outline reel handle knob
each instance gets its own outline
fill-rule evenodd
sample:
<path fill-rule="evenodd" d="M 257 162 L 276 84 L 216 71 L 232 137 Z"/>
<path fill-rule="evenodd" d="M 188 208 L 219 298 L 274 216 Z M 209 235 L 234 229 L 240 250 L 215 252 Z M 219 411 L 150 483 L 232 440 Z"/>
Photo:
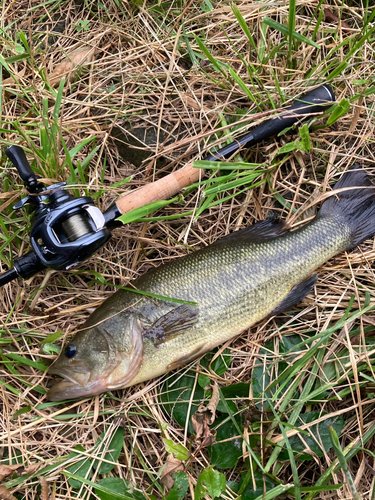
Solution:
<path fill-rule="evenodd" d="M 29 192 L 34 193 L 38 193 L 42 188 L 41 184 L 38 182 L 38 178 L 31 168 L 24 151 L 21 147 L 16 145 L 11 145 L 5 152 L 8 157 L 16 168 L 21 178 L 24 182 Z"/>

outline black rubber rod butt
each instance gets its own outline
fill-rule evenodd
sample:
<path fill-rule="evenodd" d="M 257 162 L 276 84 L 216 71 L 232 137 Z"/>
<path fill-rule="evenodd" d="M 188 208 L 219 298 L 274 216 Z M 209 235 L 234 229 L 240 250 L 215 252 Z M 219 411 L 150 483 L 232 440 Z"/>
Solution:
<path fill-rule="evenodd" d="M 11 269 L 0 275 L 0 287 L 1 287 L 12 281 L 18 277 L 18 274 L 14 267 Z"/>
<path fill-rule="evenodd" d="M 16 168 L 21 178 L 30 192 L 35 192 L 38 188 L 38 184 L 37 177 L 31 168 L 24 151 L 21 147 L 16 145 L 11 145 L 5 152 L 8 157 Z"/>
<path fill-rule="evenodd" d="M 290 127 L 299 121 L 307 118 L 312 114 L 319 113 L 332 104 L 335 100 L 335 96 L 333 90 L 329 85 L 324 85 L 315 89 L 296 100 L 291 106 L 281 111 L 279 115 L 266 121 L 245 135 L 237 139 L 232 143 L 205 157 L 204 161 L 218 161 L 227 159 L 241 149 L 250 147 L 262 141 L 278 134 L 285 129 Z"/>

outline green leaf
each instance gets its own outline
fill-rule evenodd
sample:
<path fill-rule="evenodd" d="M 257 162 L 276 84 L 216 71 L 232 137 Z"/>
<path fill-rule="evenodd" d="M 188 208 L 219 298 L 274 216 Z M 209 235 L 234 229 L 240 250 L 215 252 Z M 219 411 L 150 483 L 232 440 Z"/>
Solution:
<path fill-rule="evenodd" d="M 256 187 L 266 181 L 262 179 L 255 182 L 255 180 L 265 172 L 256 172 L 258 173 L 253 173 L 228 182 L 222 184 L 218 184 L 206 189 L 205 192 L 206 196 L 215 193 L 220 193 L 236 188 L 240 188 L 245 185 L 252 184 L 248 188 L 252 188 Z"/>
<path fill-rule="evenodd" d="M 346 479 L 347 484 L 353 499 L 358 499 L 362 498 L 358 494 L 355 483 L 353 479 L 352 475 L 349 469 L 348 462 L 344 454 L 340 444 L 338 436 L 333 426 L 330 426 L 328 430 L 329 430 L 331 441 L 335 452 Z"/>
<path fill-rule="evenodd" d="M 293 41 L 295 30 L 294 32 L 295 27 L 296 9 L 296 0 L 289 0 L 289 7 L 288 12 L 289 10 L 288 21 L 288 60 L 292 59 L 291 58 L 292 51 L 293 47 Z"/>
<path fill-rule="evenodd" d="M 19 43 L 15 43 L 14 48 L 16 53 L 21 54 L 23 54 L 25 51 L 24 47 L 20 44 Z"/>
<path fill-rule="evenodd" d="M 198 45 L 200 49 L 207 58 L 212 64 L 216 70 L 226 76 L 226 72 L 224 71 L 228 69 L 228 67 L 226 64 L 221 62 L 213 57 L 211 53 L 200 39 L 200 38 L 195 35 L 194 36 L 195 40 Z"/>
<path fill-rule="evenodd" d="M 322 492 L 326 492 L 334 490 L 338 490 L 344 486 L 344 484 L 340 483 L 338 484 L 334 484 L 319 486 L 302 487 L 300 488 L 301 492 L 316 492 L 314 493 Z M 290 491 L 291 494 L 294 494 L 294 489 L 293 487 Z"/>
<path fill-rule="evenodd" d="M 198 383 L 203 389 L 210 385 L 210 377 L 204 374 L 199 374 L 198 377 Z"/>
<path fill-rule="evenodd" d="M 18 33 L 19 38 L 22 43 L 28 52 L 31 53 L 30 47 L 28 42 L 26 34 L 20 30 Z"/>
<path fill-rule="evenodd" d="M 260 42 L 258 54 L 258 58 L 260 63 L 266 62 L 265 61 L 265 53 L 267 45 L 267 34 L 269 26 L 268 25 L 263 19 L 261 23 L 260 30 Z"/>
<path fill-rule="evenodd" d="M 43 363 L 45 362 L 41 361 L 34 361 L 20 355 L 16 353 L 4 353 L 4 356 L 15 361 L 20 365 L 26 365 L 41 371 L 46 371 L 49 367 Z"/>
<path fill-rule="evenodd" d="M 87 457 L 83 457 L 78 461 L 65 469 L 70 473 L 83 478 L 87 478 L 90 470 L 92 466 L 92 461 Z M 68 482 L 72 488 L 78 489 L 82 486 L 82 482 L 78 480 L 73 478 L 69 478 Z M 81 457 L 83 456 L 79 453 L 72 452 L 68 457 L 69 460 L 75 457 Z M 75 449 L 80 451 L 85 452 L 85 449 L 80 445 L 76 445 Z"/>
<path fill-rule="evenodd" d="M 15 56 L 11 56 L 5 59 L 6 62 L 10 64 L 12 64 L 16 62 L 18 62 L 25 59 L 29 58 L 29 55 L 30 54 L 22 52 L 24 53 Z"/>
<path fill-rule="evenodd" d="M 215 358 L 215 356 L 219 349 L 214 349 L 213 351 L 207 354 L 201 359 L 200 364 L 208 371 L 212 371 L 218 375 L 221 376 L 226 372 L 229 367 L 232 360 L 231 353 L 229 349 L 225 349 L 220 355 Z M 198 374 L 198 383 L 203 389 L 210 385 L 211 380 L 209 376 L 205 374 Z M 229 403 L 234 412 L 237 410 L 233 402 L 230 401 Z M 221 406 L 219 402 L 218 410 L 223 411 L 222 404 Z M 212 361 L 213 357 L 215 359 Z"/>
<path fill-rule="evenodd" d="M 189 453 L 187 449 L 182 445 L 178 443 L 174 443 L 173 441 L 169 439 L 163 438 L 163 440 L 166 445 L 166 451 L 169 453 L 173 453 L 175 457 L 176 458 L 182 461 L 187 460 L 189 456 Z"/>
<path fill-rule="evenodd" d="M 133 177 L 129 176 L 114 183 L 110 185 L 111 190 L 112 189 L 120 187 L 128 183 L 129 183 L 132 178 Z"/>
<path fill-rule="evenodd" d="M 230 349 L 225 349 L 220 355 L 215 358 L 216 353 L 217 354 L 218 350 L 216 347 L 214 350 L 208 353 L 201 359 L 200 364 L 209 371 L 210 370 L 217 374 L 217 375 L 222 376 L 226 372 L 230 365 L 232 358 Z"/>
<path fill-rule="evenodd" d="M 229 72 L 231 76 L 237 83 L 244 93 L 254 102 L 255 102 L 255 98 L 248 86 L 245 83 L 235 70 L 231 67 L 229 67 Z"/>
<path fill-rule="evenodd" d="M 211 362 L 211 368 L 217 375 L 222 376 L 227 370 L 230 366 L 232 359 L 231 353 L 230 349 L 225 349 L 222 353 Z"/>
<path fill-rule="evenodd" d="M 201 500 L 204 496 L 209 495 L 213 498 L 218 498 L 225 489 L 226 484 L 226 480 L 225 475 L 218 471 L 214 470 L 211 465 L 208 469 L 206 469 L 199 475 L 195 489 L 195 500 Z"/>
<path fill-rule="evenodd" d="M 86 273 L 91 274 L 96 277 L 99 282 L 99 283 L 104 284 L 106 283 L 106 279 L 104 278 L 102 274 L 96 271 L 92 270 L 87 271 L 85 270 Z"/>
<path fill-rule="evenodd" d="M 256 500 L 272 500 L 275 498 L 280 498 L 282 494 L 284 496 L 285 493 L 293 488 L 293 484 L 285 484 L 287 485 L 280 484 L 272 489 L 272 490 L 263 495 L 263 493 L 256 498 Z"/>
<path fill-rule="evenodd" d="M 61 107 L 63 94 L 65 82 L 65 78 L 62 78 L 60 82 L 58 90 L 55 99 L 55 103 L 53 111 L 53 119 L 56 125 L 58 125 L 59 116 Z"/>
<path fill-rule="evenodd" d="M 258 52 L 257 50 L 257 46 L 256 44 L 246 21 L 243 17 L 239 9 L 236 5 L 232 5 L 232 10 L 238 22 L 249 41 L 256 53 Z"/>
<path fill-rule="evenodd" d="M 278 149 L 277 154 L 282 154 L 291 152 L 296 150 L 305 151 L 304 143 L 301 141 L 293 141 L 295 142 L 291 142 L 284 145 Z"/>
<path fill-rule="evenodd" d="M 221 400 L 218 402 L 217 409 L 218 412 L 225 413 L 227 414 L 231 412 L 235 414 L 237 412 L 237 408 L 235 402 L 229 399 L 227 401 L 226 399 L 226 404 L 225 406 Z M 228 409 L 229 407 L 229 411 Z"/>
<path fill-rule="evenodd" d="M 238 438 L 227 441 L 228 439 L 233 438 L 239 434 L 234 422 L 226 416 L 218 418 L 216 421 L 217 427 L 217 432 L 216 439 L 218 442 L 207 448 L 211 461 L 212 465 L 221 469 L 227 469 L 235 466 L 242 455 L 242 439 Z M 237 425 L 240 425 L 240 420 L 236 418 Z M 225 442 L 221 443 L 219 442 L 225 439 Z"/>
<path fill-rule="evenodd" d="M 189 487 L 188 477 L 186 472 L 178 471 L 173 476 L 175 482 L 174 483 L 173 487 L 168 494 L 166 500 L 182 500 L 186 495 L 188 491 Z"/>
<path fill-rule="evenodd" d="M 28 413 L 31 411 L 31 407 L 30 406 L 26 406 L 21 408 L 14 413 L 12 418 L 15 419 L 19 418 L 17 417 L 23 414 Z"/>
<path fill-rule="evenodd" d="M 349 63 L 347 61 L 343 61 L 330 73 L 329 74 L 327 80 L 330 81 L 334 79 L 340 75 L 342 73 L 343 73 L 348 66 Z"/>
<path fill-rule="evenodd" d="M 200 4 L 202 11 L 207 12 L 211 12 L 214 8 L 210 0 L 203 0 L 205 1 Z"/>
<path fill-rule="evenodd" d="M 71 149 L 70 149 L 68 153 L 71 160 L 86 146 L 95 139 L 95 136 L 91 136 L 93 137 L 89 137 L 83 140 L 78 144 Z"/>
<path fill-rule="evenodd" d="M 145 496 L 140 492 L 136 491 L 130 486 L 129 482 L 117 477 L 101 479 L 95 486 L 95 494 L 102 500 L 112 500 L 115 498 L 119 498 L 120 495 L 128 499 L 141 500 L 145 500 Z"/>
<path fill-rule="evenodd" d="M 364 91 L 364 95 L 367 96 L 371 95 L 371 94 L 375 93 L 375 86 L 371 86 L 373 87 L 366 88 L 368 89 Z"/>
<path fill-rule="evenodd" d="M 249 398 L 250 390 L 250 383 L 247 383 L 242 382 L 234 384 L 233 384 L 222 388 L 222 392 L 225 397 L 228 398 L 232 398 L 241 397 Z"/>
<path fill-rule="evenodd" d="M 271 373 L 272 375 L 272 380 L 277 380 L 282 373 L 286 370 L 289 365 L 285 361 L 281 361 L 275 364 L 275 350 L 273 342 L 267 342 L 259 352 L 258 357 L 259 361 L 254 368 L 252 376 L 252 386 L 254 399 L 267 399 L 272 400 L 275 392 L 279 389 L 279 384 L 273 384 L 277 386 L 273 390 L 268 387 L 271 381 Z M 293 367 L 293 358 L 300 352 L 301 348 L 295 351 L 296 346 L 300 345 L 301 337 L 297 336 L 287 336 L 283 337 L 280 343 L 280 353 L 288 353 L 288 359 Z M 280 397 L 287 393 L 294 379 L 292 377 L 284 386 L 280 392 Z M 267 411 L 269 408 L 269 404 L 265 402 L 258 406 L 260 410 Z"/>
<path fill-rule="evenodd" d="M 196 373 L 189 371 L 183 376 L 179 374 L 168 377 L 159 395 L 159 399 L 167 413 L 173 417 L 175 421 L 183 427 L 188 424 L 188 431 L 193 434 L 194 430 L 191 421 L 191 417 L 197 410 L 201 401 L 204 397 L 204 391 L 199 385 L 195 383 Z M 196 390 L 193 391 L 194 385 Z"/>
<path fill-rule="evenodd" d="M 345 98 L 340 101 L 340 102 L 335 104 L 331 113 L 327 121 L 327 125 L 331 125 L 348 112 L 350 108 L 350 102 Z"/>
<path fill-rule="evenodd" d="M 51 343 L 55 342 L 60 339 L 60 338 L 63 334 L 62 330 L 58 330 L 57 332 L 54 332 L 48 335 L 46 338 L 41 341 L 41 343 Z"/>
<path fill-rule="evenodd" d="M 211 169 L 216 170 L 250 170 L 255 171 L 261 167 L 266 167 L 264 163 L 235 162 L 235 161 L 228 162 L 220 161 L 216 161 L 196 160 L 193 164 L 193 168 Z M 263 170 L 259 170 L 255 173 L 260 174 L 266 172 L 265 168 Z"/>
<path fill-rule="evenodd" d="M 271 380 L 270 365 L 272 365 L 274 357 L 274 347 L 272 342 L 266 342 L 263 348 L 258 352 L 258 360 L 253 370 L 251 381 L 254 398 L 253 400 L 262 399 L 264 395 L 267 399 L 272 399 L 272 393 L 267 389 Z M 279 370 L 277 364 L 274 370 L 275 372 L 274 377 L 275 379 Z M 264 407 L 264 411 L 266 411 L 270 408 L 267 402 Z"/>
<path fill-rule="evenodd" d="M 313 425 L 308 428 L 309 436 L 303 436 L 303 442 L 297 434 L 289 438 L 289 442 L 292 449 L 296 455 L 296 460 L 302 461 L 312 459 L 312 455 L 307 453 L 302 453 L 306 448 L 307 445 L 316 456 L 321 457 L 332 448 L 332 444 L 329 429 L 331 425 L 339 436 L 344 426 L 344 420 L 342 416 L 336 417 L 328 418 L 317 425 Z M 311 423 L 325 415 L 324 413 L 318 412 L 308 412 L 300 415 L 300 421 L 296 423 L 301 426 L 304 424 Z M 286 449 L 280 453 L 279 458 L 281 460 L 288 460 L 288 453 Z M 324 448 L 320 447 L 320 443 Z"/>
<path fill-rule="evenodd" d="M 250 469 L 248 473 L 241 477 L 241 479 L 238 492 L 243 500 L 254 500 L 268 491 L 272 490 L 275 486 L 269 478 L 261 473 L 258 469 L 253 475 Z M 254 487 L 254 482 L 255 484 L 255 490 Z"/>
<path fill-rule="evenodd" d="M 102 433 L 98 440 L 97 445 L 101 445 L 99 449 L 96 453 L 96 455 L 102 457 L 105 449 L 108 449 L 104 456 L 104 460 L 109 461 L 114 463 L 97 460 L 93 463 L 93 467 L 97 470 L 99 474 L 108 474 L 115 466 L 117 462 L 121 452 L 124 442 L 124 430 L 122 427 L 118 427 L 109 444 L 109 446 L 107 442 L 103 442 L 106 436 L 105 432 Z"/>
<path fill-rule="evenodd" d="M 61 347 L 62 346 L 51 343 L 41 343 L 41 349 L 44 354 L 51 355 L 56 354 L 60 354 L 61 350 Z"/>
<path fill-rule="evenodd" d="M 239 489 L 239 484 L 235 481 L 227 480 L 226 486 L 232 490 L 232 491 L 237 493 Z"/>
<path fill-rule="evenodd" d="M 301 140 L 303 144 L 303 150 L 307 152 L 311 151 L 312 148 L 310 136 L 308 124 L 307 123 L 300 127 L 299 130 L 299 134 L 301 138 Z"/>

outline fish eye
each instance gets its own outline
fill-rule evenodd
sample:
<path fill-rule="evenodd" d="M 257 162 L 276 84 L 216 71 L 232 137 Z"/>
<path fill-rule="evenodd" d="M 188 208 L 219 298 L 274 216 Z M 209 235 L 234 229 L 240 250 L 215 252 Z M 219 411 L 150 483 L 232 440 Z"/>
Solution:
<path fill-rule="evenodd" d="M 77 352 L 77 346 L 74 344 L 72 343 L 68 345 L 65 350 L 65 355 L 67 358 L 71 358 L 74 357 Z"/>

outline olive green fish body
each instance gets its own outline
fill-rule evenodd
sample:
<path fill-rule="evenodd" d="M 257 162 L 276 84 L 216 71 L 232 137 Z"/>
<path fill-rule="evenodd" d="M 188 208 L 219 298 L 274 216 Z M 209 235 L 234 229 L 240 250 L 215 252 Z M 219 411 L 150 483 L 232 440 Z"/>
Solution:
<path fill-rule="evenodd" d="M 118 291 L 96 311 L 100 318 L 103 313 L 113 315 L 118 311 L 130 306 L 130 310 L 113 317 L 113 326 L 106 327 L 120 343 L 127 334 L 128 328 L 127 315 L 136 315 L 143 324 L 143 334 L 144 350 L 142 363 L 138 375 L 127 385 L 132 385 L 159 375 L 186 362 L 235 336 L 272 313 L 288 295 L 293 287 L 309 276 L 311 272 L 331 257 L 349 246 L 350 234 L 334 220 L 319 220 L 298 231 L 261 242 L 251 242 L 251 234 L 225 239 L 200 251 L 174 261 L 147 274 L 133 284 L 140 290 L 158 295 L 195 302 L 197 306 L 182 306 L 176 303 L 141 297 L 124 290 Z M 185 327 L 184 322 L 177 332 L 171 331 L 173 325 L 158 334 L 161 339 L 156 342 L 149 330 L 153 323 L 167 314 L 174 318 L 173 311 L 182 309 L 187 316 L 197 315 L 195 324 Z"/>
<path fill-rule="evenodd" d="M 66 379 L 52 389 L 49 397 L 54 400 L 97 393 L 113 388 L 130 386 L 157 376 L 182 365 L 240 333 L 265 317 L 291 307 L 309 293 L 316 279 L 312 272 L 337 253 L 352 248 L 375 231 L 375 222 L 369 222 L 371 214 L 375 214 L 375 191 L 371 188 L 365 193 L 355 190 L 344 191 L 341 196 L 329 198 L 314 221 L 299 230 L 287 233 L 283 224 L 277 221 L 265 221 L 223 238 L 212 245 L 149 272 L 133 283 L 135 288 L 146 293 L 197 304 L 179 303 L 121 290 L 105 301 L 90 317 L 73 341 L 77 352 L 70 360 L 63 353 L 52 370 Z M 350 171 L 336 184 L 336 188 L 360 185 L 369 186 L 369 181 L 363 173 Z M 75 376 L 69 370 L 79 370 Z M 91 374 L 88 380 L 85 370 Z"/>

